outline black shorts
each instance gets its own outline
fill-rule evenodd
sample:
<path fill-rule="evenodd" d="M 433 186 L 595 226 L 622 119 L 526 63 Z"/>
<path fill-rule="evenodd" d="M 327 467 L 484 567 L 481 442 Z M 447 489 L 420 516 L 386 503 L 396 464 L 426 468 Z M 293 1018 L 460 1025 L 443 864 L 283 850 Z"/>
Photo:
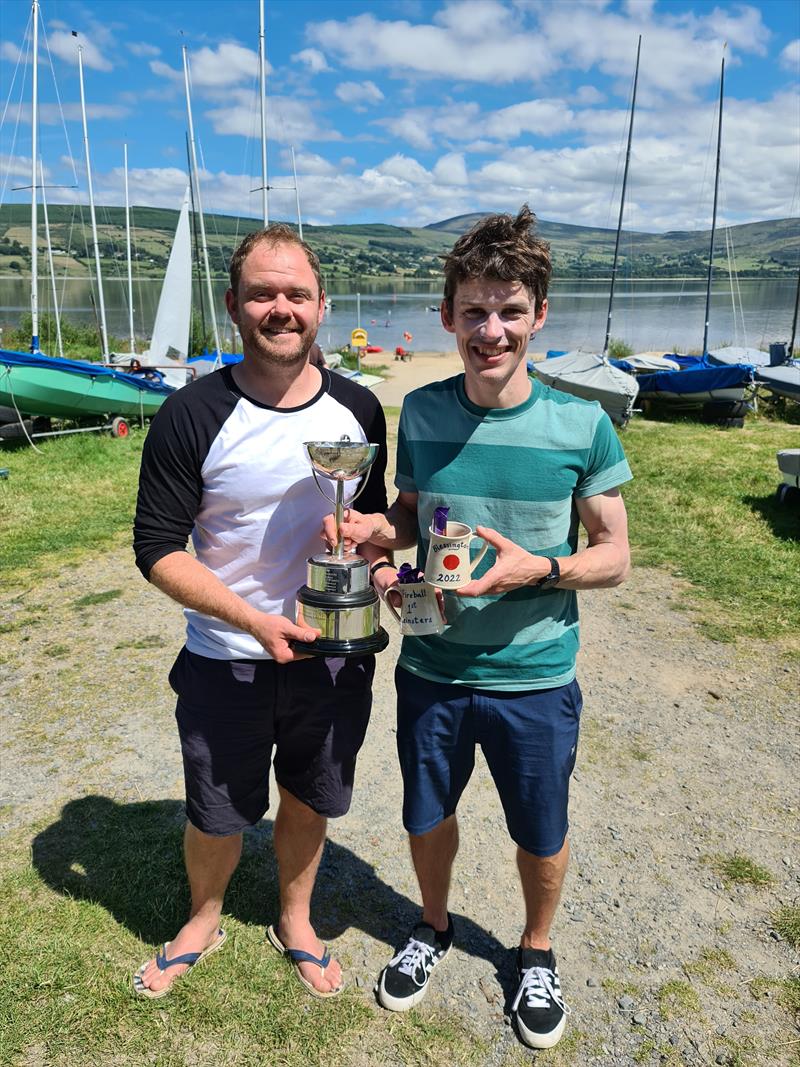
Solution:
<path fill-rule="evenodd" d="M 371 709 L 371 686 L 375 665 L 373 656 L 354 658 L 312 658 L 288 664 L 248 660 L 217 660 L 191 653 L 184 647 L 170 672 L 169 683 L 178 696 L 176 712 L 182 750 L 186 787 L 186 808 L 189 821 L 204 833 L 215 836 L 228 836 L 258 822 L 269 807 L 268 782 L 273 749 L 276 782 L 321 816 L 342 816 L 350 807 L 357 754 L 363 743 Z"/>

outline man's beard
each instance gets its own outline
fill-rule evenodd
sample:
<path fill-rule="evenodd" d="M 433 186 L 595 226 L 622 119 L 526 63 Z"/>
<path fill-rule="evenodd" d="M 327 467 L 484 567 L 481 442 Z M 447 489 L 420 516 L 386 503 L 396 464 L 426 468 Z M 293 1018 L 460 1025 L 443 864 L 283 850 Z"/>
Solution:
<path fill-rule="evenodd" d="M 316 337 L 316 331 L 310 331 L 292 334 L 298 341 L 298 348 L 295 353 L 273 348 L 270 342 L 269 336 L 262 333 L 258 327 L 253 327 L 241 332 L 243 348 L 252 350 L 260 360 L 271 365 L 289 367 L 298 365 L 307 361 L 308 355 Z"/>

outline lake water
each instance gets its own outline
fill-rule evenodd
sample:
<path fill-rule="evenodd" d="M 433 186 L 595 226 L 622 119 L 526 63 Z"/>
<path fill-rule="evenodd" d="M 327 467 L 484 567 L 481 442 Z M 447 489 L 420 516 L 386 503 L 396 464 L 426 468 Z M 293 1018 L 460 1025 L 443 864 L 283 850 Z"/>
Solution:
<path fill-rule="evenodd" d="M 705 295 L 705 281 L 655 280 L 617 283 L 611 336 L 625 341 L 637 351 L 698 350 L 702 344 Z M 368 331 L 369 341 L 391 352 L 398 344 L 418 350 L 453 350 L 454 340 L 441 326 L 438 311 L 428 309 L 441 299 L 441 283 L 415 280 L 363 279 L 360 283 L 361 326 Z M 747 280 L 738 282 L 737 312 L 734 318 L 729 280 L 721 274 L 713 286 L 709 347 L 726 343 L 764 345 L 789 338 L 795 295 L 795 280 Z M 548 322 L 531 346 L 538 350 L 580 348 L 598 351 L 605 337 L 608 291 L 607 282 L 567 280 L 551 284 Z M 319 340 L 326 351 L 348 342 L 351 330 L 358 324 L 356 283 L 333 281 L 329 294 L 334 305 L 320 328 Z M 144 340 L 150 335 L 162 282 L 147 280 L 134 283 L 134 323 L 137 336 Z M 29 306 L 29 284 L 26 279 L 0 278 L 0 325 L 15 325 Z M 108 330 L 117 337 L 128 337 L 127 287 L 122 279 L 105 281 L 104 292 Z M 75 321 L 95 321 L 90 284 L 86 279 L 69 279 L 63 282 L 63 315 Z M 224 311 L 224 282 L 215 283 L 221 335 L 230 343 L 230 331 Z M 51 311 L 52 302 L 47 285 L 40 286 L 41 311 Z M 404 333 L 413 335 L 410 343 L 403 337 Z M 196 307 L 200 306 L 196 287 Z"/>

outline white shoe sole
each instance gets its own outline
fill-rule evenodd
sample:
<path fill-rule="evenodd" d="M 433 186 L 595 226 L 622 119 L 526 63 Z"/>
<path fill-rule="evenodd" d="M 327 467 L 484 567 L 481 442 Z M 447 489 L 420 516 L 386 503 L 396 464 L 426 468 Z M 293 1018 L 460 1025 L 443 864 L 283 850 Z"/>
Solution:
<path fill-rule="evenodd" d="M 554 1047 L 560 1040 L 563 1034 L 566 1023 L 566 1016 L 563 1016 L 560 1022 L 551 1032 L 544 1034 L 531 1031 L 525 1027 L 518 1015 L 516 1020 L 519 1033 L 523 1043 L 532 1048 L 537 1049 L 548 1049 Z"/>
<path fill-rule="evenodd" d="M 447 957 L 451 950 L 452 944 L 437 962 L 424 986 L 408 997 L 397 998 L 387 992 L 384 985 L 386 970 L 382 972 L 377 989 L 378 1000 L 382 1007 L 395 1012 L 406 1012 L 422 1001 L 428 992 L 432 973 Z"/>

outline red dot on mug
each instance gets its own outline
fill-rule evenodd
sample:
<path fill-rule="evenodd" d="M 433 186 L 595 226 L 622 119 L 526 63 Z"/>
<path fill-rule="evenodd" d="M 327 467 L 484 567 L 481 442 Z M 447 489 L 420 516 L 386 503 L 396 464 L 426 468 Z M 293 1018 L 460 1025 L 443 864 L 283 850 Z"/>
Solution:
<path fill-rule="evenodd" d="M 456 569 L 459 564 L 459 557 L 454 554 L 449 554 L 443 558 L 442 563 L 444 568 L 451 571 Z"/>

